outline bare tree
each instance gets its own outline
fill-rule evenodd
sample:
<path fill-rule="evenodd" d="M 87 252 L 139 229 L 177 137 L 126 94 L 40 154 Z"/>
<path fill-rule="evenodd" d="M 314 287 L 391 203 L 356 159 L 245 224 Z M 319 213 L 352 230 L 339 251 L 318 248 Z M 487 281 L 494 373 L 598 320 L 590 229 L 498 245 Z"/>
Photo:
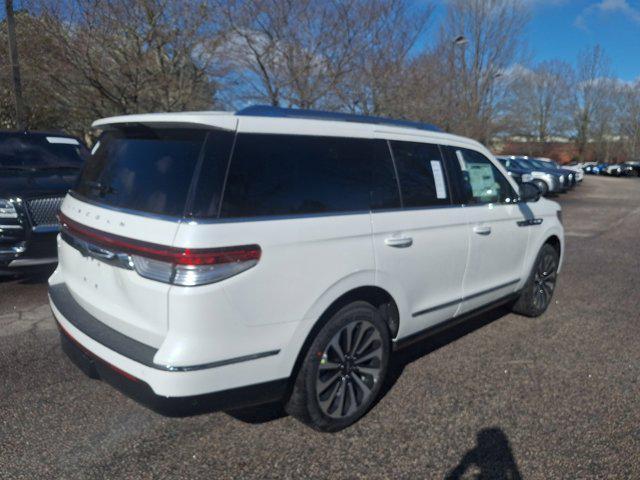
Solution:
<path fill-rule="evenodd" d="M 567 63 L 555 60 L 543 62 L 537 65 L 531 70 L 523 67 L 512 69 L 508 76 L 507 92 L 501 103 L 504 114 L 505 129 L 508 133 L 518 135 L 537 142 L 548 142 L 551 136 L 561 136 L 566 134 L 570 125 L 571 105 L 570 101 L 573 73 L 572 67 Z"/>
<path fill-rule="evenodd" d="M 591 123 L 590 134 L 590 138 L 596 158 L 608 162 L 612 160 L 618 160 L 620 151 L 613 152 L 614 146 L 620 143 L 620 133 L 615 131 L 617 118 L 616 99 L 621 92 L 621 88 L 617 81 L 611 78 L 603 78 L 596 81 L 595 91 L 598 98 L 597 107 L 594 111 Z"/>
<path fill-rule="evenodd" d="M 17 11 L 15 15 L 16 27 L 16 42 L 21 54 L 21 72 L 22 94 L 26 101 L 24 107 L 24 123 L 28 128 L 35 129 L 68 128 L 70 125 L 68 113 L 61 110 L 54 97 L 53 87 L 47 76 L 42 74 L 42 68 L 57 69 L 47 59 L 51 46 L 51 42 L 39 18 L 22 9 Z M 16 128 L 20 123 L 16 118 L 16 111 L 13 104 L 11 87 L 12 63 L 8 52 L 6 39 L 7 31 L 6 24 L 2 23 L 0 27 L 0 124 L 2 128 Z M 41 62 L 47 62 L 43 66 Z"/>
<path fill-rule="evenodd" d="M 440 29 L 440 40 L 431 58 L 438 62 L 431 68 L 438 68 L 444 75 L 437 85 L 439 97 L 447 99 L 447 107 L 441 122 L 445 129 L 466 135 L 487 142 L 491 139 L 495 126 L 496 103 L 504 92 L 505 83 L 502 77 L 505 71 L 518 57 L 524 47 L 521 34 L 529 19 L 529 14 L 523 3 L 515 0 L 451 0 L 447 5 L 447 11 Z"/>
<path fill-rule="evenodd" d="M 627 158 L 637 161 L 640 160 L 640 81 L 637 81 L 633 84 L 620 86 L 618 95 L 616 95 L 615 100 L 617 104 L 617 122 L 616 129 L 620 134 L 621 145 L 623 152 Z"/>
<path fill-rule="evenodd" d="M 229 103 L 240 103 L 250 101 L 267 102 L 272 105 L 296 106 L 304 108 L 313 107 L 333 89 L 343 78 L 354 56 L 358 54 L 354 44 L 360 28 L 355 13 L 360 3 L 345 1 L 318 2 L 313 0 L 302 0 L 294 2 L 287 0 L 216 0 L 216 7 L 221 16 L 226 34 L 225 41 L 211 54 L 230 65 L 231 74 L 225 79 L 228 93 L 235 98 Z"/>
<path fill-rule="evenodd" d="M 588 145 L 601 158 L 613 157 L 614 142 L 631 157 L 640 155 L 640 84 L 628 85 L 609 79 L 607 60 L 599 46 L 581 53 L 575 75 L 567 64 L 555 60 L 530 67 L 521 60 L 525 46 L 520 35 L 528 19 L 528 12 L 518 0 L 449 0 L 437 36 L 428 29 L 433 10 L 429 4 L 407 0 L 184 0 L 22 0 L 23 9 L 16 12 L 17 44 L 22 56 L 22 80 L 29 126 L 37 128 L 61 128 L 81 134 L 96 117 L 140 112 L 209 109 L 220 105 L 233 108 L 252 102 L 307 108 L 321 108 L 418 120 L 439 124 L 445 129 L 490 143 L 497 131 L 522 136 L 541 145 L 555 137 L 572 132 L 582 158 Z M 11 64 L 7 44 L 7 23 L 0 21 L 0 125 L 8 127 L 16 123 L 11 94 Z"/>
<path fill-rule="evenodd" d="M 607 78 L 609 73 L 609 63 L 600 45 L 580 52 L 578 60 L 576 83 L 574 87 L 573 108 L 573 120 L 575 131 L 575 140 L 580 158 L 584 158 L 585 152 L 593 130 L 594 117 L 604 104 L 600 95 L 603 89 L 602 84 L 603 80 Z"/>
<path fill-rule="evenodd" d="M 380 0 L 365 3 L 357 10 L 361 25 L 361 32 L 356 38 L 355 46 L 357 53 L 353 59 L 351 67 L 344 79 L 335 90 L 335 100 L 337 108 L 359 113 L 417 119 L 412 86 L 416 85 L 411 70 L 411 53 L 424 33 L 434 8 L 428 4 L 417 5 L 406 0 Z"/>
<path fill-rule="evenodd" d="M 211 59 L 203 53 L 210 43 L 216 41 L 218 35 L 209 22 L 210 10 L 205 3 L 197 1 L 180 3 L 167 0 L 53 0 L 42 3 L 38 2 L 31 7 L 37 15 L 51 42 L 48 54 L 38 60 L 41 75 L 47 78 L 52 87 L 51 94 L 78 124 L 86 125 L 93 118 L 110 115 L 156 111 L 170 111 L 209 108 L 214 102 L 215 85 L 211 70 Z"/>

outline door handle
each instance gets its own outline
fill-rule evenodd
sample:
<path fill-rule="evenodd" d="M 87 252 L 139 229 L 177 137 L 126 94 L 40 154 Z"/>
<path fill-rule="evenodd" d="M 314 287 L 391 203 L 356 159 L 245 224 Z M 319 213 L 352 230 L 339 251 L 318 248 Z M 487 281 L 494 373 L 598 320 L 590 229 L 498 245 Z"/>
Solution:
<path fill-rule="evenodd" d="M 473 232 L 480 235 L 489 235 L 491 232 L 491 227 L 489 226 L 482 226 L 478 225 L 478 226 L 473 227 Z"/>
<path fill-rule="evenodd" d="M 405 248 L 410 247 L 413 243 L 413 239 L 410 237 L 390 237 L 383 240 L 387 246 L 398 248 Z"/>

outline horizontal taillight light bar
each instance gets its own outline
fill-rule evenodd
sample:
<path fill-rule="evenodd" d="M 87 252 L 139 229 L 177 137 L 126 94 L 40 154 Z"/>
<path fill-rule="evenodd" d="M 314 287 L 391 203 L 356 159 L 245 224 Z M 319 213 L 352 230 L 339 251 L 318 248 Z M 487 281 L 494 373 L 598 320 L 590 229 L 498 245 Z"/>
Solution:
<path fill-rule="evenodd" d="M 167 247 L 140 241 L 129 239 L 97 230 L 80 224 L 72 220 L 60 212 L 60 220 L 62 228 L 74 235 L 103 247 L 123 253 L 127 253 L 179 265 L 212 265 L 252 260 L 260 260 L 261 250 L 258 245 L 247 245 L 235 247 L 228 247 L 209 249 L 196 249 Z"/>
<path fill-rule="evenodd" d="M 104 232 L 81 224 L 69 218 L 64 213 L 59 213 L 62 230 L 75 237 L 115 253 L 130 255 L 138 273 L 145 277 L 160 281 L 182 285 L 199 285 L 218 281 L 241 272 L 257 264 L 261 256 L 261 247 L 255 244 L 238 246 L 206 249 L 196 249 L 169 247 L 135 240 Z"/>

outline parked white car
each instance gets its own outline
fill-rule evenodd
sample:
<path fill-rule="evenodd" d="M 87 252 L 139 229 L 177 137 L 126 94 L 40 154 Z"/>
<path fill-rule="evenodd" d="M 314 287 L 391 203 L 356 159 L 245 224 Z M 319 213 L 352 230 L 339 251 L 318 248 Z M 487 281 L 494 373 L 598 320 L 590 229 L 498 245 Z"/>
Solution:
<path fill-rule="evenodd" d="M 605 167 L 604 171 L 607 175 L 614 176 L 619 176 L 623 173 L 624 166 L 620 164 L 612 164 Z"/>
<path fill-rule="evenodd" d="M 75 189 L 64 199 L 60 214 L 62 229 L 58 242 L 59 265 L 49 282 L 51 306 L 60 328 L 63 350 L 89 375 L 105 379 L 138 400 L 164 413 L 180 413 L 283 400 L 289 413 L 321 431 L 335 431 L 348 426 L 365 414 L 380 392 L 393 351 L 451 322 L 458 322 L 494 306 L 507 303 L 518 313 L 533 317 L 543 313 L 551 301 L 564 250 L 559 204 L 539 197 L 538 189 L 528 185 L 519 188 L 486 148 L 472 140 L 440 132 L 428 126 L 378 118 L 253 106 L 237 113 L 199 113 L 131 115 L 97 120 L 92 126 L 103 131 Z"/>
<path fill-rule="evenodd" d="M 563 164 L 561 165 L 555 161 L 551 159 L 543 157 L 537 157 L 537 159 L 551 164 L 557 168 L 574 171 L 576 175 L 576 182 L 581 182 L 584 177 L 584 171 L 581 165 L 571 165 Z"/>

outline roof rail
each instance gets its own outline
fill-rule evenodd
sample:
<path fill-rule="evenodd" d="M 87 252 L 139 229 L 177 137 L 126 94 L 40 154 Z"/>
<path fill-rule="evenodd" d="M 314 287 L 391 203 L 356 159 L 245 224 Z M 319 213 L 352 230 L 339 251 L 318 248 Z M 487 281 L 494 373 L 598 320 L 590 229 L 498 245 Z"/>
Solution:
<path fill-rule="evenodd" d="M 236 116 L 252 116 L 286 118 L 298 118 L 322 120 L 329 120 L 364 123 L 410 128 L 431 131 L 442 132 L 440 128 L 430 124 L 405 120 L 392 119 L 381 117 L 315 110 L 275 107 L 267 105 L 253 105 L 240 110 L 235 113 Z"/>

